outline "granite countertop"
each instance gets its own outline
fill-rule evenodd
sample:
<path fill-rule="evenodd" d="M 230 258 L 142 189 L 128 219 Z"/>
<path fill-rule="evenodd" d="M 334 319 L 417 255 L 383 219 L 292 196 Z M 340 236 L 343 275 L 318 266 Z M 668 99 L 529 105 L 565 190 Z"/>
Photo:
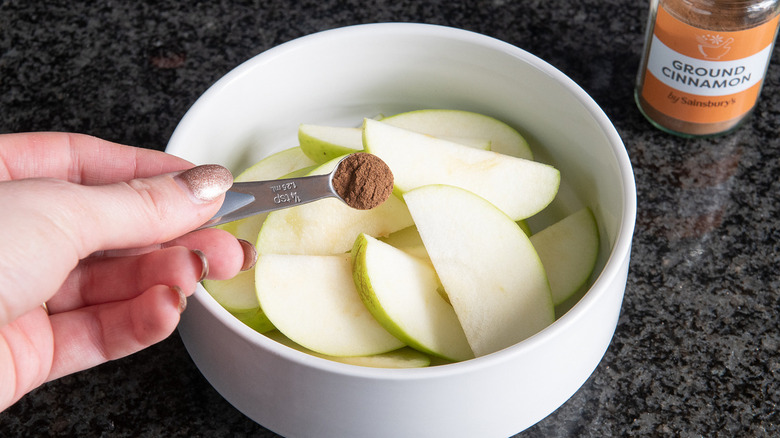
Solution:
<path fill-rule="evenodd" d="M 642 47 L 648 3 L 629 0 L 468 1 L 279 1 L 47 1 L 0 0 L 0 132 L 55 130 L 87 133 L 124 144 L 162 149 L 186 110 L 215 80 L 246 59 L 286 41 L 317 31 L 359 23 L 401 21 L 441 24 L 480 32 L 510 42 L 544 59 L 577 81 L 604 109 L 623 138 L 634 167 L 638 191 L 638 216 L 626 295 L 614 339 L 600 365 L 581 389 L 564 406 L 520 436 L 780 436 L 780 93 L 780 49 L 776 48 L 758 107 L 753 117 L 736 133 L 716 139 L 682 139 L 662 133 L 646 122 L 633 103 L 632 88 Z M 277 436 L 240 414 L 208 385 L 188 356 L 177 333 L 146 351 L 43 385 L 0 414 L 0 436 Z"/>

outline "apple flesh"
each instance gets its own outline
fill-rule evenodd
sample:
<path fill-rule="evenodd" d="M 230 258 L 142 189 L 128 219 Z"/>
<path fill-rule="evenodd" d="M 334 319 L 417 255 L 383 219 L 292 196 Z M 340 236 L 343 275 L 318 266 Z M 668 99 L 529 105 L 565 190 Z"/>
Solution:
<path fill-rule="evenodd" d="M 263 333 L 273 329 L 274 327 L 260 306 L 257 296 L 254 283 L 255 279 L 255 274 L 253 270 L 243 271 L 229 280 L 203 280 L 203 286 L 207 291 L 221 306 L 245 324 L 257 331 Z"/>
<path fill-rule="evenodd" d="M 467 360 L 474 357 L 453 307 L 442 298 L 437 291 L 440 283 L 432 266 L 424 261 L 376 239 L 362 234 L 358 238 L 352 251 L 353 278 L 361 299 L 370 312 L 385 329 L 408 345 L 420 351 L 453 361 Z"/>
<path fill-rule="evenodd" d="M 362 140 L 362 133 L 359 128 L 330 126 L 306 124 L 300 124 L 298 131 L 298 137 L 300 146 L 303 152 L 312 160 L 319 163 L 324 163 L 338 157 L 359 151 L 363 149 Z"/>
<path fill-rule="evenodd" d="M 220 226 L 239 237 L 256 242 L 261 255 L 255 268 L 228 281 L 204 281 L 204 286 L 218 302 L 241 321 L 285 345 L 311 355 L 343 363 L 373 367 L 404 368 L 442 364 L 490 354 L 528 338 L 554 321 L 556 304 L 572 302 L 592 274 L 598 253 L 598 229 L 592 214 L 586 208 L 532 235 L 525 220 L 548 205 L 557 194 L 561 176 L 553 167 L 534 162 L 528 145 L 518 132 L 497 119 L 465 111 L 423 109 L 376 120 L 365 120 L 362 129 L 301 124 L 298 133 L 301 146 L 272 155 L 238 175 L 236 182 L 328 173 L 343 155 L 361 150 L 380 156 L 394 172 L 396 188 L 389 201 L 374 210 L 355 210 L 332 198 L 238 221 Z"/>
<path fill-rule="evenodd" d="M 490 201 L 514 220 L 521 220 L 531 216 L 542 210 L 555 198 L 560 182 L 560 172 L 552 166 L 490 151 L 479 150 L 393 126 L 383 122 L 365 119 L 363 133 L 364 149 L 368 152 L 376 155 L 388 164 L 394 174 L 395 190 L 402 193 L 429 184 L 443 184 L 461 187 Z"/>
<path fill-rule="evenodd" d="M 279 330 L 275 330 L 265 333 L 266 336 L 279 343 L 296 350 L 310 355 L 333 361 L 352 365 L 377 368 L 415 368 L 426 367 L 430 365 L 431 361 L 430 357 L 412 348 L 405 347 L 385 353 L 367 356 L 342 357 L 325 355 L 308 349 L 297 344 L 285 336 Z"/>
<path fill-rule="evenodd" d="M 530 240 L 517 224 L 494 205 L 473 193 L 460 188 L 444 185 L 428 185 L 406 192 L 404 198 L 437 273 L 462 326 L 471 348 L 476 356 L 483 356 L 513 345 L 539 332 L 554 321 L 554 309 L 549 285 L 544 268 Z"/>
<path fill-rule="evenodd" d="M 476 138 L 485 139 L 490 142 L 492 151 L 529 160 L 533 159 L 533 154 L 527 142 L 519 132 L 507 124 L 496 119 L 482 114 L 459 110 L 435 109 L 426 109 L 407 112 L 384 118 L 381 120 L 391 125 L 417 132 L 441 138 Z"/>
<path fill-rule="evenodd" d="M 262 254 L 293 254 L 326 255 L 340 254 L 349 251 L 360 233 L 366 233 L 375 236 L 386 236 L 393 232 L 412 225 L 412 220 L 403 201 L 392 194 L 382 205 L 369 210 L 359 210 L 351 208 L 338 199 L 330 198 L 269 213 L 263 224 L 257 237 L 257 249 Z M 322 174 L 330 172 L 341 158 L 337 158 L 317 168 L 312 174 Z"/>
<path fill-rule="evenodd" d="M 589 208 L 583 208 L 531 236 L 530 240 L 537 252 L 547 273 L 552 293 L 553 301 L 556 306 L 562 303 L 574 295 L 587 281 L 593 272 L 599 252 L 599 233 L 595 218 Z"/>
<path fill-rule="evenodd" d="M 386 237 L 378 239 L 413 256 L 420 258 L 429 262 L 430 259 L 415 226 L 411 226 L 395 232 Z"/>
<path fill-rule="evenodd" d="M 293 147 L 273 154 L 259 161 L 242 172 L 235 179 L 236 182 L 249 181 L 255 181 L 276 179 L 301 169 L 318 164 L 306 156 L 301 147 Z"/>
<path fill-rule="evenodd" d="M 322 354 L 342 357 L 375 355 L 402 348 L 405 344 L 390 334 L 376 321 L 360 299 L 352 278 L 351 258 L 348 254 L 324 256 L 265 254 L 260 256 L 255 269 L 257 294 L 260 305 L 269 319 L 279 331 L 299 345 Z"/>
<path fill-rule="evenodd" d="M 254 270 L 250 269 L 237 275 L 233 278 L 225 280 L 205 280 L 202 284 L 209 294 L 223 307 L 238 319 L 255 330 L 262 333 L 274 328 L 259 305 L 254 284 L 255 277 Z M 264 158 L 242 172 L 234 179 L 236 182 L 275 179 L 282 177 L 293 177 L 295 173 L 314 165 L 314 162 L 305 156 L 300 147 L 293 147 Z M 219 228 L 229 232 L 237 238 L 255 242 L 266 214 L 261 214 L 217 226 Z"/>
<path fill-rule="evenodd" d="M 300 147 L 293 147 L 271 155 L 259 161 L 242 172 L 234 178 L 234 182 L 242 182 L 268 180 L 301 176 L 313 170 L 316 163 L 307 157 Z M 256 241 L 261 226 L 267 214 L 263 213 L 221 225 L 217 227 L 229 232 L 238 238 L 252 242 Z"/>
<path fill-rule="evenodd" d="M 317 163 L 323 163 L 345 155 L 363 150 L 362 133 L 362 128 L 328 126 L 324 125 L 300 124 L 298 131 L 298 137 L 301 149 L 306 156 Z M 491 150 L 491 141 L 479 138 L 465 137 L 441 137 L 441 138 L 475 148 L 485 150 Z"/>

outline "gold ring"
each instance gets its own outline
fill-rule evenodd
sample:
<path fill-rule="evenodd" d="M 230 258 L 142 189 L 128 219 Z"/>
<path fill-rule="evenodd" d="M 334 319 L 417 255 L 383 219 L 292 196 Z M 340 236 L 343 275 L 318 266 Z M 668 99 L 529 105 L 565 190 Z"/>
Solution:
<path fill-rule="evenodd" d="M 192 249 L 191 252 L 195 254 L 199 258 L 201 262 L 202 268 L 200 277 L 198 281 L 199 282 L 203 281 L 207 276 L 209 272 L 209 266 L 208 261 L 204 253 L 197 249 Z"/>
<path fill-rule="evenodd" d="M 46 302 L 43 302 L 41 305 L 41 306 L 48 316 L 49 315 L 50 315 L 48 307 Z"/>

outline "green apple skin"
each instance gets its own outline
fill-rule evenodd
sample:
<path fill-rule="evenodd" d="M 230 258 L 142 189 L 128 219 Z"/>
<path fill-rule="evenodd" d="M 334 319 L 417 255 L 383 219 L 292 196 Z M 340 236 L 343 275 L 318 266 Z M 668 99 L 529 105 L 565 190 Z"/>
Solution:
<path fill-rule="evenodd" d="M 204 280 L 203 285 L 209 294 L 223 307 L 234 316 L 248 326 L 261 333 L 274 329 L 274 327 L 261 308 L 258 301 L 254 285 L 255 275 L 254 270 L 242 271 L 231 279 L 223 280 Z"/>
<path fill-rule="evenodd" d="M 359 366 L 377 368 L 391 368 L 396 369 L 428 367 L 431 363 L 431 358 L 423 353 L 408 347 L 403 347 L 399 349 L 384 353 L 368 356 L 340 357 L 324 355 L 308 349 L 297 344 L 285 336 L 279 330 L 274 330 L 264 334 L 269 338 L 286 346 L 301 352 L 332 361 Z"/>
<path fill-rule="evenodd" d="M 362 133 L 359 128 L 327 126 L 308 124 L 300 124 L 298 131 L 298 137 L 300 146 L 305 155 L 315 162 L 319 163 L 323 163 L 348 154 L 363 150 L 362 139 Z"/>
<path fill-rule="evenodd" d="M 394 191 L 403 193 L 424 185 L 443 184 L 460 187 L 475 193 L 493 203 L 514 220 L 521 220 L 531 216 L 542 210 L 554 199 L 560 184 L 560 172 L 552 166 L 490 151 L 479 150 L 393 126 L 383 122 L 364 119 L 363 139 L 365 151 L 376 155 L 388 164 L 394 175 Z"/>
<path fill-rule="evenodd" d="M 416 226 L 413 225 L 397 231 L 386 237 L 379 239 L 397 248 L 401 248 L 411 246 L 416 246 L 424 244 L 417 230 Z"/>
<path fill-rule="evenodd" d="M 571 297 L 585 285 L 592 274 L 598 257 L 599 249 L 599 235 L 598 226 L 592 211 L 586 207 L 545 228 L 530 237 L 530 241 L 534 246 L 545 268 L 551 287 L 553 301 L 556 307 Z"/>
<path fill-rule="evenodd" d="M 363 150 L 362 135 L 362 128 L 357 128 L 307 124 L 300 124 L 298 131 L 298 138 L 302 152 L 313 161 L 320 164 L 346 155 Z M 441 137 L 447 140 L 482 150 L 491 150 L 491 141 L 479 138 L 465 137 Z"/>
<path fill-rule="evenodd" d="M 351 256 L 347 254 L 328 256 L 261 254 L 255 267 L 257 296 L 261 307 L 275 327 L 296 343 L 321 354 L 341 357 L 364 356 L 386 353 L 400 348 L 406 345 L 385 330 L 374 318 L 362 302 L 353 282 Z"/>
<path fill-rule="evenodd" d="M 275 328 L 260 307 L 251 310 L 230 312 L 230 313 L 240 321 L 251 328 L 260 333 L 265 333 Z"/>
<path fill-rule="evenodd" d="M 508 347 L 532 336 L 552 323 L 555 316 L 550 288 L 544 268 L 530 240 L 515 222 L 491 203 L 467 190 L 447 185 L 428 185 L 407 192 L 404 196 L 405 200 L 436 271 L 462 326 L 474 354 L 479 357 Z"/>
<path fill-rule="evenodd" d="M 518 226 L 524 231 L 527 236 L 531 236 L 532 232 L 529 226 L 525 220 L 520 220 L 518 221 L 517 222 Z"/>
<path fill-rule="evenodd" d="M 259 306 L 255 291 L 253 273 L 249 271 L 241 272 L 232 278 L 227 280 L 211 280 L 207 279 L 203 281 L 204 287 L 217 302 L 231 312 L 244 312 L 252 310 Z"/>
<path fill-rule="evenodd" d="M 423 243 L 415 226 L 411 226 L 398 231 L 397 231 L 379 239 L 380 240 L 401 250 L 409 254 L 427 261 L 430 262 L 429 257 Z"/>
<path fill-rule="evenodd" d="M 261 254 L 272 254 L 332 255 L 344 253 L 350 250 L 359 234 L 364 233 L 374 236 L 387 236 L 394 232 L 412 225 L 413 222 L 403 201 L 395 196 L 390 196 L 387 201 L 375 208 L 368 210 L 355 210 L 334 197 L 269 213 L 262 225 L 258 234 L 256 247 Z M 311 174 L 324 174 L 330 172 L 342 157 L 340 157 L 318 167 Z"/>
<path fill-rule="evenodd" d="M 442 138 L 453 137 L 485 139 L 490 142 L 492 151 L 524 159 L 533 160 L 533 154 L 527 142 L 519 132 L 507 124 L 496 119 L 482 114 L 467 111 L 442 109 L 427 109 L 407 112 L 388 117 L 382 119 L 383 122 L 405 129 Z"/>
<path fill-rule="evenodd" d="M 352 253 L 353 278 L 361 299 L 374 317 L 385 329 L 406 344 L 422 352 L 453 361 L 467 360 L 474 357 L 454 309 L 437 292 L 439 282 L 436 273 L 431 265 L 392 246 L 362 233 L 356 240 Z"/>

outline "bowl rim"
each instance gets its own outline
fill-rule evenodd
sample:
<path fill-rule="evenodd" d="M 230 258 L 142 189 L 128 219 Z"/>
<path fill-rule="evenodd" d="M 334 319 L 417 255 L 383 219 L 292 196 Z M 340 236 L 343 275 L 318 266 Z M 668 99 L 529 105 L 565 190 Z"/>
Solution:
<path fill-rule="evenodd" d="M 611 284 L 621 276 L 621 268 L 630 255 L 636 216 L 636 190 L 633 169 L 623 142 L 614 126 L 601 108 L 586 91 L 555 67 L 527 51 L 509 43 L 487 35 L 463 29 L 433 24 L 392 22 L 360 24 L 336 28 L 305 35 L 278 45 L 256 55 L 240 64 L 220 78 L 199 97 L 183 118 L 172 135 L 172 140 L 194 110 L 208 102 L 235 79 L 256 68 L 312 42 L 319 44 L 329 40 L 378 33 L 433 36 L 465 42 L 520 59 L 551 77 L 565 87 L 593 118 L 609 143 L 621 175 L 622 214 L 615 240 L 602 270 L 582 298 L 571 309 L 542 331 L 521 342 L 494 353 L 465 361 L 428 367 L 400 369 L 374 368 L 341 363 L 313 356 L 278 343 L 241 322 L 216 302 L 200 284 L 193 297 L 231 331 L 246 341 L 298 365 L 316 368 L 328 373 L 381 380 L 412 380 L 466 373 L 508 361 L 525 352 L 539 348 L 558 332 L 577 322 L 606 294 Z"/>

